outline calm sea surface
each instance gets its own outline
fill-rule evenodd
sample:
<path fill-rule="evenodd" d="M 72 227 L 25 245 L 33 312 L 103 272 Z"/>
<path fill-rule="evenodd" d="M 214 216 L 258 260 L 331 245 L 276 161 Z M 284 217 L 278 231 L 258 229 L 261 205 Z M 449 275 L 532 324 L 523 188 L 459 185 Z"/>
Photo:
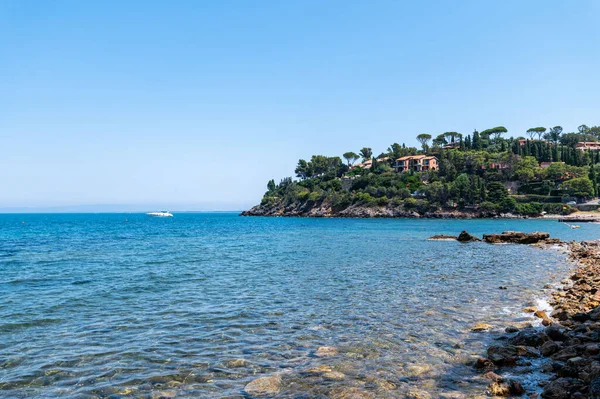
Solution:
<path fill-rule="evenodd" d="M 470 333 L 471 326 L 484 321 L 502 330 L 508 323 L 531 320 L 520 309 L 544 297 L 543 285 L 561 280 L 570 266 L 563 251 L 513 245 L 461 244 L 454 242 L 425 240 L 435 234 L 458 234 L 463 228 L 476 235 L 507 230 L 546 231 L 565 240 L 600 238 L 600 225 L 583 223 L 577 231 L 555 221 L 485 221 L 244 218 L 231 214 L 181 213 L 165 220 L 136 214 L 0 215 L 0 397 L 5 398 L 243 398 L 243 386 L 261 376 L 281 375 L 280 398 L 403 398 L 409 390 L 422 389 L 439 398 L 481 394 L 484 384 L 465 363 L 475 355 L 482 354 L 494 333 Z M 304 371 L 322 364 L 337 372 L 328 377 Z M 323 346 L 336 347 L 339 353 L 332 357 L 317 357 L 316 350 Z"/>

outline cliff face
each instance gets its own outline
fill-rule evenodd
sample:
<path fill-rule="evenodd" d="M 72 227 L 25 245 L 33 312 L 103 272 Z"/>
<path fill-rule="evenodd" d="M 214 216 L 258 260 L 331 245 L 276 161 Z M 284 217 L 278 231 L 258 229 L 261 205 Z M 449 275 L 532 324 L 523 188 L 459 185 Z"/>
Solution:
<path fill-rule="evenodd" d="M 456 211 L 434 211 L 420 212 L 416 210 L 411 210 L 400 207 L 382 206 L 351 205 L 345 208 L 334 208 L 329 204 L 324 202 L 322 203 L 297 203 L 286 205 L 282 203 L 270 204 L 261 204 L 241 213 L 241 216 L 288 216 L 311 217 L 335 217 L 358 218 L 451 218 L 455 219 L 462 218 L 474 218 L 489 217 L 489 215 L 485 215 L 478 212 Z M 515 215 L 506 214 L 500 216 L 516 218 Z"/>

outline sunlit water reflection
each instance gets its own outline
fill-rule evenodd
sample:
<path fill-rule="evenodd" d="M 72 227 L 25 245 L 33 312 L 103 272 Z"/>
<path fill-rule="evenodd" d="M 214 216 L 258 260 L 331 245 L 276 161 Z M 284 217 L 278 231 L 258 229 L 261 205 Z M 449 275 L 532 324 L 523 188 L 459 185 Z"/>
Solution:
<path fill-rule="evenodd" d="M 564 239 L 600 238 L 597 225 L 585 224 L 576 231 L 554 221 L 476 221 L 243 218 L 230 214 L 177 214 L 171 219 L 152 219 L 142 215 L 100 215 L 0 215 L 0 397 L 157 398 L 242 398 L 244 385 L 257 377 L 280 375 L 282 383 L 277 398 L 340 398 L 344 397 L 401 398 L 410 390 L 420 389 L 441 397 L 481 394 L 484 386 L 465 362 L 483 352 L 491 334 L 469 332 L 474 323 L 486 322 L 502 330 L 508 323 L 530 320 L 520 309 L 543 295 L 543 285 L 561 279 L 569 266 L 564 253 L 527 246 L 501 246 L 425 240 L 433 234 L 457 234 L 464 228 L 475 235 L 506 230 L 545 231 Z M 316 351 L 321 346 L 335 347 L 339 352 L 331 357 L 318 357 Z M 327 366 L 333 373 L 306 373 L 319 365 Z"/>

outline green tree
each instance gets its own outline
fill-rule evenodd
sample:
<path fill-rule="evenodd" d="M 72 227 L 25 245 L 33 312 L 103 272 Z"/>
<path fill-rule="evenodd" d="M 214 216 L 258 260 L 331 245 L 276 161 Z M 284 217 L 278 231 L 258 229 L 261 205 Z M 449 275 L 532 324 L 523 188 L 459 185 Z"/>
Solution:
<path fill-rule="evenodd" d="M 458 175 L 451 185 L 451 190 L 452 196 L 455 200 L 459 201 L 468 202 L 472 199 L 473 195 L 471 183 L 467 174 L 463 173 Z"/>
<path fill-rule="evenodd" d="M 417 136 L 417 140 L 420 143 L 423 150 L 424 151 L 426 151 L 427 150 L 429 141 L 433 138 L 432 137 L 430 134 L 422 133 Z"/>
<path fill-rule="evenodd" d="M 481 139 L 479 132 L 476 130 L 473 132 L 472 147 L 475 150 L 481 150 L 482 146 Z"/>
<path fill-rule="evenodd" d="M 548 133 L 545 137 L 549 140 L 555 143 L 557 143 L 560 139 L 563 129 L 561 126 L 557 126 L 550 128 L 550 129 Z"/>
<path fill-rule="evenodd" d="M 310 172 L 308 164 L 305 160 L 301 159 L 300 159 L 295 170 L 295 173 L 297 177 L 303 180 L 312 177 L 312 173 Z"/>
<path fill-rule="evenodd" d="M 546 128 L 544 127 L 535 127 L 527 130 L 527 134 L 529 134 L 531 140 L 534 137 L 532 136 L 537 135 L 539 140 L 540 139 L 546 131 Z"/>
<path fill-rule="evenodd" d="M 362 158 L 363 162 L 367 160 L 371 159 L 372 155 L 373 155 L 372 150 L 371 148 L 365 147 L 360 150 L 359 154 Z"/>
<path fill-rule="evenodd" d="M 487 188 L 488 192 L 486 198 L 491 202 L 495 204 L 501 203 L 508 195 L 508 191 L 504 184 L 496 181 L 491 181 L 493 182 L 488 183 Z"/>
<path fill-rule="evenodd" d="M 598 191 L 597 188 L 597 176 L 595 168 L 593 164 L 592 164 L 589 169 L 588 179 L 592 182 L 593 188 L 593 195 L 591 196 L 596 196 Z"/>
<path fill-rule="evenodd" d="M 451 143 L 455 143 L 456 139 L 462 137 L 462 136 L 460 133 L 456 132 L 446 132 L 442 134 L 446 137 L 449 138 L 450 142 Z"/>
<path fill-rule="evenodd" d="M 393 143 L 389 148 L 388 146 L 388 156 L 395 160 L 403 156 L 404 149 L 401 145 L 397 143 Z"/>
<path fill-rule="evenodd" d="M 436 147 L 441 147 L 447 144 L 449 144 L 448 143 L 444 134 L 439 134 L 434 140 L 433 138 L 432 144 Z"/>
<path fill-rule="evenodd" d="M 356 160 L 359 159 L 359 155 L 353 152 L 347 152 L 343 154 L 343 156 L 346 160 L 348 165 L 349 166 L 353 165 Z"/>
<path fill-rule="evenodd" d="M 558 162 L 554 162 L 545 170 L 546 176 L 548 179 L 553 180 L 558 180 L 562 178 L 565 174 L 567 170 L 567 166 L 563 163 Z"/>
<path fill-rule="evenodd" d="M 517 205 L 517 201 L 513 197 L 509 196 L 505 196 L 500 202 L 499 205 L 499 209 L 503 212 L 512 212 L 516 209 Z"/>
<path fill-rule="evenodd" d="M 569 191 L 569 194 L 578 197 L 594 197 L 594 190 L 592 182 L 589 178 L 585 177 L 581 178 L 576 178 L 563 182 L 561 186 Z"/>
<path fill-rule="evenodd" d="M 268 181 L 267 188 L 270 193 L 271 192 L 275 191 L 276 187 L 275 181 L 272 179 Z"/>
<path fill-rule="evenodd" d="M 539 167 L 538 162 L 535 157 L 531 156 L 526 156 L 521 158 L 517 164 L 515 173 L 517 178 L 522 182 L 526 183 L 534 179 L 536 170 Z"/>
<path fill-rule="evenodd" d="M 448 187 L 440 181 L 435 181 L 426 186 L 424 190 L 425 195 L 427 199 L 431 202 L 437 202 L 441 204 L 441 205 L 445 205 L 447 201 L 449 193 L 448 192 Z"/>
<path fill-rule="evenodd" d="M 493 128 L 484 130 L 479 134 L 488 136 L 493 135 L 495 140 L 499 140 L 497 139 L 503 134 L 508 132 L 508 130 L 503 126 L 498 126 Z"/>

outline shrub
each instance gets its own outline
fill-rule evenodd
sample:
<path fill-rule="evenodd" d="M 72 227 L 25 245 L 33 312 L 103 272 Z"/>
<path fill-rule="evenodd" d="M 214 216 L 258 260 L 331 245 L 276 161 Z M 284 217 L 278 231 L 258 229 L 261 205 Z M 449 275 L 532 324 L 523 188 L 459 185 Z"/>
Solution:
<path fill-rule="evenodd" d="M 517 204 L 515 211 L 519 214 L 524 215 L 539 215 L 543 210 L 543 205 L 540 203 L 536 202 L 533 202 L 529 203 Z"/>
<path fill-rule="evenodd" d="M 417 206 L 417 210 L 422 213 L 425 212 L 429 211 L 432 207 L 428 201 L 424 200 L 420 201 L 418 201 Z"/>
<path fill-rule="evenodd" d="M 546 203 L 561 203 L 563 197 L 559 196 L 555 196 L 535 195 L 531 194 L 529 195 L 519 195 L 513 197 L 520 203 L 539 202 Z"/>
<path fill-rule="evenodd" d="M 493 214 L 497 213 L 498 209 L 497 205 L 493 203 L 488 201 L 485 201 L 480 204 L 478 210 L 486 214 Z"/>
<path fill-rule="evenodd" d="M 386 196 L 382 196 L 384 197 L 377 198 L 376 203 L 377 201 L 377 205 L 382 206 L 383 206 L 387 205 L 389 201 L 387 197 Z"/>
<path fill-rule="evenodd" d="M 499 204 L 499 209 L 503 212 L 512 212 L 516 209 L 517 203 L 516 199 L 510 196 L 503 198 L 502 200 Z"/>
<path fill-rule="evenodd" d="M 411 197 L 404 199 L 404 207 L 409 208 L 415 208 L 417 205 L 417 200 Z"/>
<path fill-rule="evenodd" d="M 308 200 L 311 201 L 316 201 L 320 199 L 321 193 L 317 191 L 312 191 L 308 196 Z"/>
<path fill-rule="evenodd" d="M 398 207 L 403 206 L 405 202 L 405 200 L 401 198 L 397 197 L 394 197 L 391 201 L 392 205 Z"/>
<path fill-rule="evenodd" d="M 307 191 L 302 191 L 297 194 L 298 201 L 299 200 L 303 202 L 307 201 L 309 198 L 310 193 L 307 189 Z"/>
<path fill-rule="evenodd" d="M 543 207 L 543 211 L 544 211 L 550 214 L 558 214 L 567 215 L 576 211 L 576 208 L 573 207 L 568 205 L 558 204 L 544 204 Z"/>

